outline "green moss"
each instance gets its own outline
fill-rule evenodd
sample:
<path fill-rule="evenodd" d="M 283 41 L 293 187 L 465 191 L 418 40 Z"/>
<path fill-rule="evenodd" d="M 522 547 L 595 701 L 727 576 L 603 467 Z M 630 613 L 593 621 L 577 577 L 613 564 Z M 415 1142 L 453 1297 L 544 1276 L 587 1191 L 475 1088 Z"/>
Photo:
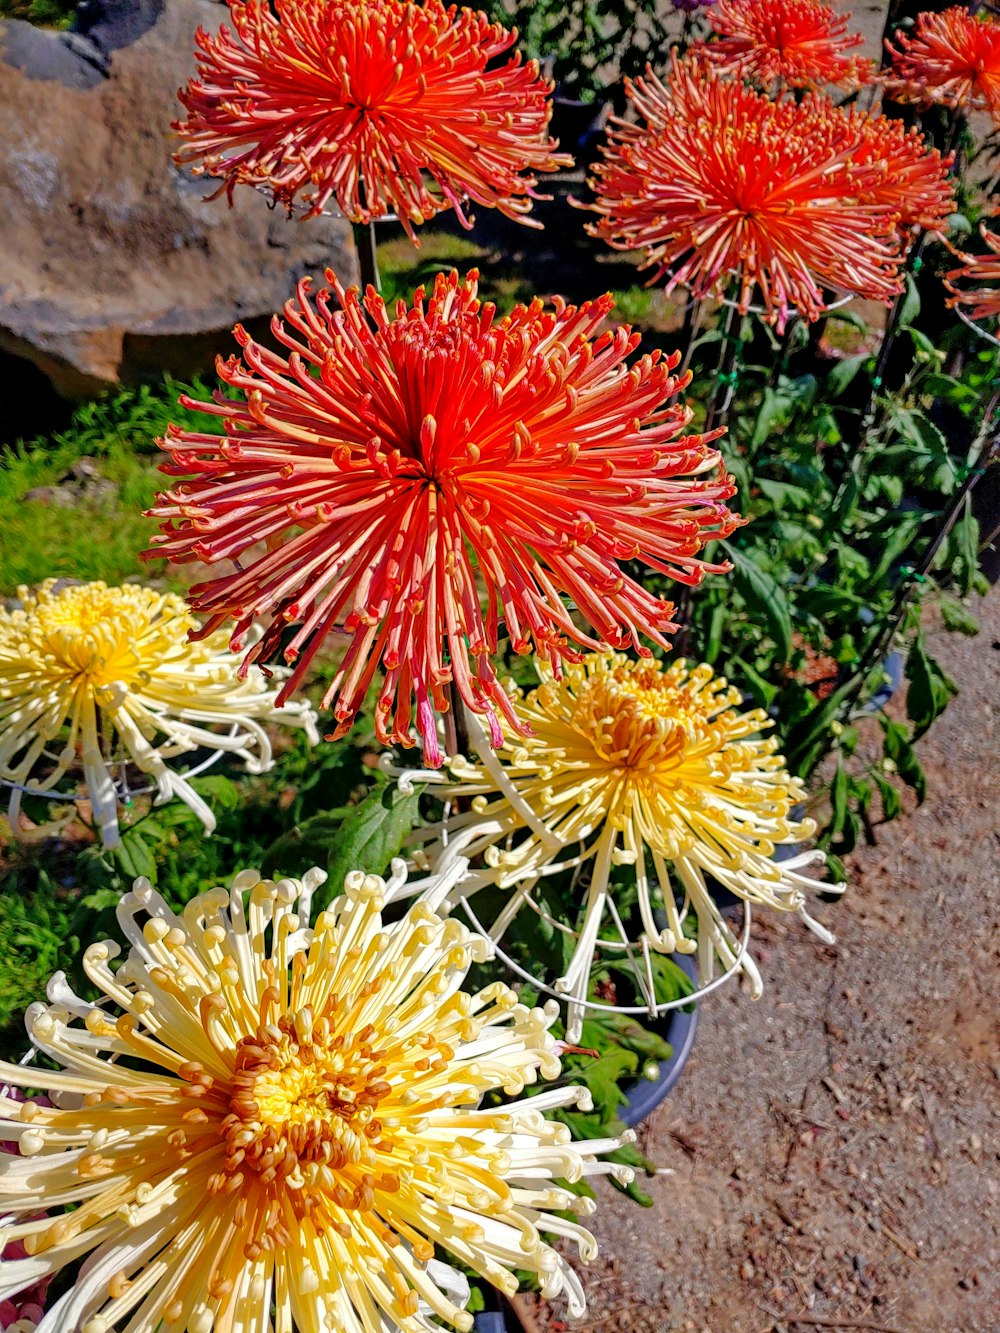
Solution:
<path fill-rule="evenodd" d="M 0 0 L 0 18 L 25 20 L 38 26 L 58 28 L 69 28 L 72 22 L 77 8 L 77 0 Z"/>

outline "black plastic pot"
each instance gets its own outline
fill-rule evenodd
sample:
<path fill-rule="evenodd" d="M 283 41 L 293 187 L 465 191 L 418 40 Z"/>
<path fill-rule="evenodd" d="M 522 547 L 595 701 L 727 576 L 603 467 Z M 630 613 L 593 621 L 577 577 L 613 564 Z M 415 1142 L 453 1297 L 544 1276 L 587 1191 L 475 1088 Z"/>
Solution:
<path fill-rule="evenodd" d="M 691 1005 L 671 1010 L 648 1025 L 672 1046 L 672 1055 L 660 1064 L 657 1076 L 653 1079 L 642 1077 L 622 1088 L 627 1098 L 626 1104 L 619 1110 L 619 1116 L 628 1127 L 632 1128 L 648 1117 L 665 1098 L 676 1084 L 693 1048 L 698 1022 L 697 1003 L 692 1001 Z M 697 985 L 697 967 L 692 955 L 678 955 L 673 959 Z"/>
<path fill-rule="evenodd" d="M 598 101 L 585 103 L 579 100 L 561 95 L 557 92 L 552 101 L 552 114 L 549 130 L 550 135 L 558 140 L 561 151 L 572 153 L 579 166 L 585 166 L 597 156 L 596 147 L 603 137 L 610 109 L 610 102 Z"/>

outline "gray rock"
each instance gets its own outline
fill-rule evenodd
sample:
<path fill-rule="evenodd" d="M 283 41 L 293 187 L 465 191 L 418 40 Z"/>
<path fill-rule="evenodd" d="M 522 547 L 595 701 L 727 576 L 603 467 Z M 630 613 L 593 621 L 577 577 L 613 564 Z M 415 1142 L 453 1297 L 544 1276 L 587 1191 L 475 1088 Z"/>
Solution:
<path fill-rule="evenodd" d="M 346 281 L 356 281 L 357 265 L 349 225 L 339 218 L 292 221 L 252 190 L 237 190 L 233 209 L 223 199 L 205 202 L 214 187 L 175 168 L 170 159 L 176 142 L 169 126 L 183 111 L 175 94 L 194 70 L 194 35 L 198 25 L 217 29 L 227 11 L 209 0 L 116 0 L 85 11 L 77 33 L 44 32 L 17 21 L 0 22 L 0 295 L 0 350 L 31 360 L 68 397 L 82 397 L 164 370 L 183 377 L 211 368 L 216 353 L 234 351 L 230 330 L 237 320 L 258 332 L 291 294 L 299 277 L 331 267 Z"/>

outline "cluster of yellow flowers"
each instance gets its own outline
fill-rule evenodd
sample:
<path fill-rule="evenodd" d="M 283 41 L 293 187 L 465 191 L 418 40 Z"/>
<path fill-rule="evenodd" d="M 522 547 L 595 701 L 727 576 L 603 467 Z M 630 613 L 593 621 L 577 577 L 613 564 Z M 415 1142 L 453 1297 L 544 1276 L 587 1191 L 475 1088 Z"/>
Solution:
<path fill-rule="evenodd" d="M 74 995 L 60 973 L 26 1019 L 31 1041 L 56 1067 L 0 1066 L 8 1085 L 44 1090 L 48 1098 L 0 1096 L 0 1137 L 18 1146 L 0 1173 L 4 1243 L 20 1242 L 25 1256 L 0 1264 L 0 1299 L 46 1279 L 89 1255 L 76 1280 L 47 1313 L 43 1328 L 105 1333 L 116 1327 L 252 1333 L 275 1329 L 427 1333 L 436 1328 L 472 1329 L 465 1274 L 436 1258 L 438 1247 L 504 1291 L 517 1291 L 513 1267 L 536 1274 L 546 1296 L 566 1291 L 573 1314 L 584 1309 L 579 1277 L 542 1233 L 573 1239 L 585 1259 L 596 1253 L 592 1236 L 564 1213 L 586 1215 L 592 1204 L 567 1187 L 594 1174 L 632 1174 L 600 1160 L 621 1140 L 577 1142 L 543 1111 L 587 1102 L 584 1090 L 568 1086 L 517 1101 L 527 1084 L 560 1072 L 551 1035 L 552 1010 L 528 1009 L 499 981 L 471 994 L 461 988 L 470 964 L 488 958 L 487 943 L 419 902 L 393 926 L 382 923 L 383 880 L 349 874 L 341 897 L 310 926 L 310 904 L 323 872 L 274 883 L 249 871 L 192 901 L 179 917 L 141 878 L 119 904 L 118 921 L 131 949 L 121 967 L 111 970 L 118 946 L 96 943 L 85 954 L 86 973 L 105 1000 L 96 1006 Z M 513 1100 L 483 1104 L 494 1090 Z"/>

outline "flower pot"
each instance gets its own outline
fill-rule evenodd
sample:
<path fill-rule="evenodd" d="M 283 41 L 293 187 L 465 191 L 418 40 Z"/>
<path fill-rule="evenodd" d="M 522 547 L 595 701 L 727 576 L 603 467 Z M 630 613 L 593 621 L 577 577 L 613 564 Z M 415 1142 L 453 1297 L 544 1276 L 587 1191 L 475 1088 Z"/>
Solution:
<path fill-rule="evenodd" d="M 873 695 L 856 710 L 856 715 L 869 715 L 879 712 L 891 699 L 901 686 L 904 668 L 904 657 L 899 651 L 892 651 L 882 661 L 881 666 L 884 673 L 883 681 Z"/>
<path fill-rule="evenodd" d="M 660 1062 L 656 1077 L 652 1079 L 641 1077 L 623 1087 L 627 1100 L 618 1113 L 622 1121 L 631 1129 L 651 1114 L 670 1092 L 678 1080 L 690 1054 L 694 1043 L 698 1020 L 697 1004 L 693 1001 L 690 1007 L 674 1009 L 647 1025 L 671 1045 L 672 1053 L 668 1060 Z M 693 955 L 674 955 L 674 960 L 697 986 L 697 971 Z"/>
<path fill-rule="evenodd" d="M 557 92 L 552 100 L 552 116 L 549 128 L 550 135 L 559 141 L 561 151 L 572 153 L 579 167 L 585 166 L 596 157 L 596 146 L 603 136 L 611 107 L 610 102 L 602 101 L 585 102 L 561 95 Z"/>

